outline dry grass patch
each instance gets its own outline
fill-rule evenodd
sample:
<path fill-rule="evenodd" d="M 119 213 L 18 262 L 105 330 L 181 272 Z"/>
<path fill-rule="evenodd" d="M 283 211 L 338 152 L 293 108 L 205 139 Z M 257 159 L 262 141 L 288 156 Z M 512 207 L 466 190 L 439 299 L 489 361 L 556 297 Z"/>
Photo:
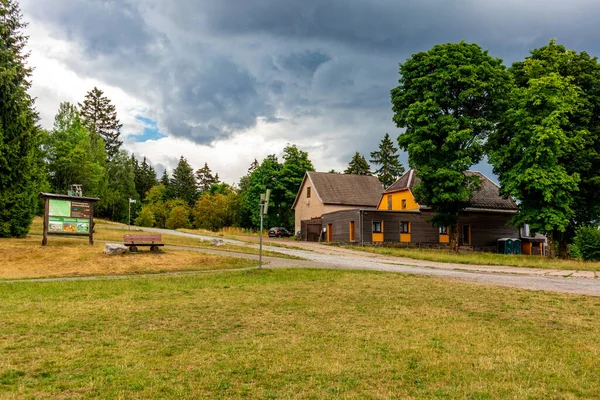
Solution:
<path fill-rule="evenodd" d="M 600 263 L 575 260 L 570 260 L 552 259 L 545 257 L 522 255 L 508 255 L 480 252 L 469 252 L 457 254 L 445 250 L 439 249 L 401 248 L 376 246 L 341 246 L 348 249 L 384 255 L 448 263 L 503 266 L 552 269 L 575 270 L 600 271 Z"/>
<path fill-rule="evenodd" d="M 158 253 L 152 253 L 148 251 L 142 251 L 136 254 L 128 253 L 118 256 L 109 256 L 102 253 L 103 244 L 89 246 L 86 240 L 75 240 L 53 237 L 46 247 L 42 247 L 39 239 L 32 238 L 22 239 L 0 239 L 0 259 L 4 261 L 0 267 L 0 279 L 12 279 L 71 276 L 132 274 L 200 270 L 211 270 L 252 267 L 258 265 L 255 261 L 188 251 L 181 251 L 165 250 Z"/>
<path fill-rule="evenodd" d="M 157 398 L 196 399 L 265 398 L 358 399 L 393 398 L 550 399 L 600 398 L 600 298 L 470 285 L 427 277 L 366 272 L 297 270 L 268 270 L 174 277 L 155 277 L 125 280 L 0 284 L 0 398 L 65 398 L 144 399 Z"/>
<path fill-rule="evenodd" d="M 168 245 L 189 247 L 202 248 L 209 248 L 221 251 L 233 252 L 258 255 L 260 251 L 256 248 L 242 245 L 237 245 L 226 243 L 225 245 L 217 247 L 213 245 L 208 241 L 202 241 L 197 238 L 187 237 L 168 234 L 162 234 L 163 242 Z M 135 233 L 135 230 L 131 230 L 123 229 L 126 225 L 114 223 L 115 228 L 95 226 L 94 241 L 112 241 L 118 243 L 123 243 L 123 236 L 128 233 Z M 43 219 L 39 218 L 35 218 L 29 233 L 33 235 L 42 235 L 43 231 Z M 263 251 L 263 255 L 267 256 L 291 259 L 301 259 L 301 258 L 272 251 Z M 57 236 L 49 236 L 48 242 L 56 241 Z"/>

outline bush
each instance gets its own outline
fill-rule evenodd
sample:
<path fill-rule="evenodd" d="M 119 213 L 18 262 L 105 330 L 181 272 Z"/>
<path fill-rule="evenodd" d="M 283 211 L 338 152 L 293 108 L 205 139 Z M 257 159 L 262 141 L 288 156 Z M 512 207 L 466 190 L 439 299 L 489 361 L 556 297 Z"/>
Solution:
<path fill-rule="evenodd" d="M 595 227 L 582 227 L 577 230 L 576 235 L 574 239 L 575 253 L 579 255 L 584 261 L 600 261 L 600 230 Z"/>
<path fill-rule="evenodd" d="M 148 206 L 144 206 L 138 216 L 135 220 L 135 225 L 140 226 L 147 227 L 151 227 L 155 226 L 155 218 L 153 210 Z"/>
<path fill-rule="evenodd" d="M 189 215 L 190 213 L 188 208 L 184 206 L 180 205 L 173 208 L 170 212 L 166 222 L 166 228 L 171 229 L 186 228 L 190 228 Z"/>

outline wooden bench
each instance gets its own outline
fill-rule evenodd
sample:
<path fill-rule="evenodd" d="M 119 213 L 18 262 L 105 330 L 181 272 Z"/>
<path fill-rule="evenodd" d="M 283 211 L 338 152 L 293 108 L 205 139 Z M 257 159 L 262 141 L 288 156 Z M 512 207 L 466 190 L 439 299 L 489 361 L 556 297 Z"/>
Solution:
<path fill-rule="evenodd" d="M 150 251 L 156 252 L 159 250 L 159 246 L 164 246 L 164 244 L 159 242 L 163 241 L 162 240 L 162 234 L 125 234 L 124 237 L 124 245 L 129 247 L 130 252 L 138 252 L 138 246 L 150 246 Z"/>

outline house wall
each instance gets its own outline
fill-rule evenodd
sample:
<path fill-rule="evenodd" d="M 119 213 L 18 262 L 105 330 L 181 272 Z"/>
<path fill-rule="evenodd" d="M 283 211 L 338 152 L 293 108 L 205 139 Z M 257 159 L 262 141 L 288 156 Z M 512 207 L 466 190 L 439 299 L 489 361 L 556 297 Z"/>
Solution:
<path fill-rule="evenodd" d="M 395 211 L 363 210 L 361 219 L 360 209 L 334 212 L 323 215 L 323 226 L 332 225 L 332 241 L 349 243 L 350 239 L 349 231 L 350 221 L 355 221 L 356 233 L 354 242 L 361 243 L 363 236 L 365 243 L 383 242 L 388 243 L 411 243 L 417 245 L 439 245 L 444 237 L 439 234 L 439 230 L 428 222 L 434 214 L 429 210 Z M 470 212 L 462 214 L 459 220 L 459 243 L 463 244 L 462 231 L 462 225 L 467 224 L 471 226 L 471 246 L 483 248 L 495 248 L 498 239 L 506 237 L 518 237 L 518 231 L 513 227 L 507 225 L 513 214 L 485 212 Z M 373 221 L 382 221 L 383 234 L 372 234 Z M 400 234 L 400 224 L 403 220 L 410 223 L 410 234 Z"/>
<path fill-rule="evenodd" d="M 300 190 L 300 195 L 294 209 L 295 215 L 295 220 L 294 233 L 295 233 L 301 230 L 301 221 L 319 217 L 326 213 L 344 210 L 356 210 L 358 206 L 346 205 L 337 205 L 323 204 L 320 199 L 317 192 L 311 183 L 310 179 L 306 179 Z M 307 196 L 307 188 L 311 186 L 311 195 L 310 200 Z M 326 226 L 325 221 L 323 226 Z"/>
<path fill-rule="evenodd" d="M 354 243 L 361 243 L 360 213 L 359 209 L 356 209 L 336 211 L 323 215 L 323 226 L 327 227 L 330 223 L 332 227 L 332 236 L 333 242 L 344 243 L 350 243 L 350 222 L 354 221 L 355 232 L 354 233 Z"/>
<path fill-rule="evenodd" d="M 400 191 L 389 194 L 383 194 L 378 207 L 379 210 L 388 210 L 388 196 L 391 196 L 392 200 L 392 210 L 402 210 L 402 200 L 406 200 L 406 206 L 405 210 L 414 210 L 419 209 L 419 206 L 415 200 L 410 190 L 406 189 L 401 191 Z"/>

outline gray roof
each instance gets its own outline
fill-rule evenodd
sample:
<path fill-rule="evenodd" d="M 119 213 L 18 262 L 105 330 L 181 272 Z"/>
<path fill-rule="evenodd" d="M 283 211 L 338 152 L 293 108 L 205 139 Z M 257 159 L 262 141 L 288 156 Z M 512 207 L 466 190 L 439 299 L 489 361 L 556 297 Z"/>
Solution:
<path fill-rule="evenodd" d="M 312 183 L 313 189 L 324 204 L 347 205 L 369 207 L 377 207 L 384 189 L 377 177 L 371 176 L 344 174 L 313 172 L 308 172 L 303 180 L 309 179 Z M 293 207 L 295 207 L 299 194 L 298 195 Z"/>
<path fill-rule="evenodd" d="M 499 187 L 482 173 L 474 171 L 466 171 L 465 174 L 470 176 L 475 175 L 481 179 L 481 185 L 479 190 L 474 192 L 470 208 L 490 209 L 499 210 L 519 210 L 514 200 L 510 197 L 506 199 L 502 198 L 499 193 Z M 411 190 L 421 182 L 414 170 L 411 169 L 401 177 L 384 192 L 389 193 L 407 189 Z"/>
<path fill-rule="evenodd" d="M 65 200 L 75 200 L 75 201 L 79 200 L 91 202 L 96 202 L 100 200 L 99 198 L 91 197 L 75 196 L 59 194 L 47 193 L 41 192 L 38 197 L 46 198 L 51 198 Z"/>

